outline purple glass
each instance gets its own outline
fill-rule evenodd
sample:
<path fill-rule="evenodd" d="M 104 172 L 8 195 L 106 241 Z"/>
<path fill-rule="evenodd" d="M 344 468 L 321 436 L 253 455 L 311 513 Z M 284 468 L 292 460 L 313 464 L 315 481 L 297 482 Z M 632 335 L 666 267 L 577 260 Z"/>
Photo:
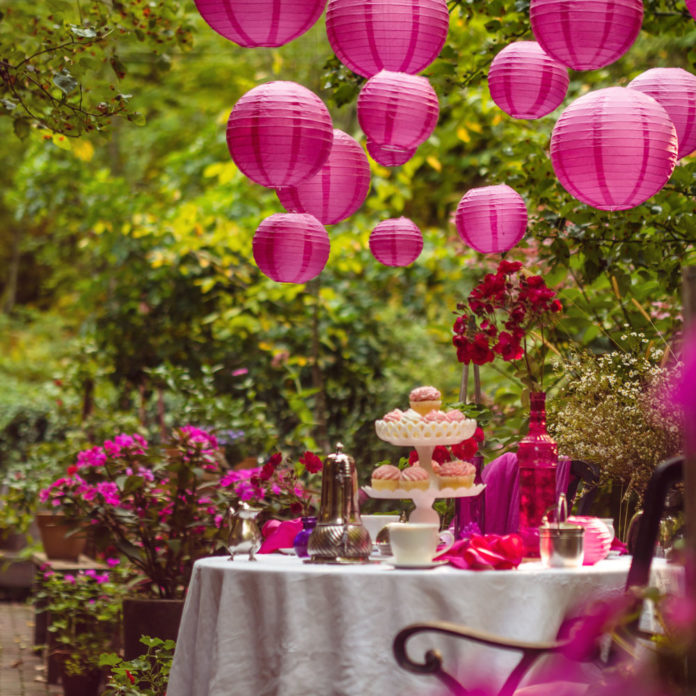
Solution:
<path fill-rule="evenodd" d="M 526 551 L 529 555 L 539 556 L 538 542 L 535 546 L 535 536 L 533 531 L 541 525 L 542 518 L 549 508 L 554 506 L 556 498 L 556 472 L 558 459 L 557 445 L 546 431 L 545 392 L 535 392 L 530 394 L 530 420 L 528 433 L 520 442 L 517 453 L 520 478 L 520 531 L 525 539 L 529 538 Z"/>
<path fill-rule="evenodd" d="M 297 557 L 307 557 L 309 556 L 307 548 L 309 538 L 317 522 L 316 516 L 307 516 L 301 518 L 303 527 L 295 537 L 293 544 Z"/>
<path fill-rule="evenodd" d="M 455 499 L 455 508 L 454 523 L 455 539 L 461 539 L 468 538 L 473 534 L 481 534 L 485 526 L 485 500 L 483 492 L 475 496 L 469 496 Z M 483 455 L 477 454 L 473 458 L 473 463 L 476 468 L 476 472 L 474 482 L 475 485 L 482 483 Z"/>

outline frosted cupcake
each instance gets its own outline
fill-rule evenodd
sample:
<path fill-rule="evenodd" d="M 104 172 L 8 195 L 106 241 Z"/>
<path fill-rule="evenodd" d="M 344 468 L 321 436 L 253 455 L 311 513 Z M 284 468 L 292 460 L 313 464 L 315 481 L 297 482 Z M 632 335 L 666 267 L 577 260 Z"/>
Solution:
<path fill-rule="evenodd" d="M 439 410 L 442 403 L 441 398 L 441 393 L 435 387 L 429 386 L 421 386 L 411 391 L 409 395 L 409 406 L 423 416 L 433 410 Z"/>
<path fill-rule="evenodd" d="M 429 475 L 422 467 L 415 465 L 410 467 L 409 467 L 401 472 L 400 487 L 405 490 L 427 490 L 429 487 Z"/>
<path fill-rule="evenodd" d="M 399 469 L 392 465 L 385 464 L 375 469 L 372 474 L 372 487 L 376 490 L 396 490 L 400 481 L 401 473 Z"/>
<path fill-rule="evenodd" d="M 475 474 L 475 467 L 470 463 L 459 460 L 455 460 L 442 464 L 439 471 L 439 481 L 441 489 L 448 488 L 470 487 L 473 485 Z"/>

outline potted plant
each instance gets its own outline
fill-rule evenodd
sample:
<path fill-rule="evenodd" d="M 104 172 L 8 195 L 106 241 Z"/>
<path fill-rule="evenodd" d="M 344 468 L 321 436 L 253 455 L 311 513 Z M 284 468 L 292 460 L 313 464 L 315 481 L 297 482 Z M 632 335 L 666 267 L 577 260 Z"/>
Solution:
<path fill-rule="evenodd" d="M 38 586 L 32 598 L 38 612 L 46 612 L 49 618 L 49 640 L 48 645 L 49 659 L 57 659 L 65 696 L 90 696 L 97 693 L 102 674 L 99 662 L 100 655 L 117 647 L 121 622 L 121 599 L 128 590 L 127 584 L 113 580 L 109 572 L 92 570 L 79 571 L 75 574 L 60 574 L 53 571 L 50 564 L 42 567 L 38 577 Z"/>

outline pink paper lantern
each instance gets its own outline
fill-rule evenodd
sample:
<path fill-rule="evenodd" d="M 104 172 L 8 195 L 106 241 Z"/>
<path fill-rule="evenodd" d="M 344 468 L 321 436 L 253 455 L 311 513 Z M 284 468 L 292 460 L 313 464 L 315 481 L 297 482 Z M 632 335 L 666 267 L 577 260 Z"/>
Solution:
<path fill-rule="evenodd" d="M 350 136 L 335 128 L 332 148 L 328 158 L 322 168 L 313 176 L 294 187 L 286 187 L 277 191 L 278 198 L 287 211 L 309 213 L 315 216 L 322 224 L 334 224 L 349 217 L 361 207 L 369 191 L 370 179 L 369 163 L 362 147 Z"/>
<path fill-rule="evenodd" d="M 455 215 L 455 223 L 461 239 L 468 245 L 481 253 L 501 253 L 515 246 L 523 238 L 527 225 L 527 209 L 523 198 L 511 187 L 503 184 L 470 189 L 460 200 Z"/>
<path fill-rule="evenodd" d="M 417 259 L 423 249 L 423 239 L 421 231 L 414 222 L 404 217 L 385 220 L 378 224 L 372 231 L 369 242 L 370 249 L 374 257 L 381 263 L 388 266 L 407 266 Z"/>
<path fill-rule="evenodd" d="M 437 124 L 439 109 L 437 95 L 425 77 L 387 71 L 382 71 L 367 81 L 360 92 L 357 104 L 358 121 L 368 139 L 384 150 L 394 149 L 400 151 L 415 149 L 429 137 Z"/>
<path fill-rule="evenodd" d="M 414 74 L 419 72 L 432 63 L 441 51 L 446 39 L 449 22 L 449 14 L 446 0 L 329 0 L 326 17 L 327 35 L 332 48 L 339 60 L 351 70 L 364 77 L 370 77 L 383 69 Z"/>
<path fill-rule="evenodd" d="M 587 94 L 577 99 L 563 111 L 552 132 L 550 148 L 553 167 L 563 187 L 578 200 L 601 210 L 622 210 L 635 207 L 656 194 L 668 180 L 675 166 L 678 146 L 675 127 L 664 108 L 653 98 L 637 90 L 619 87 L 610 87 Z"/>
<path fill-rule="evenodd" d="M 257 229 L 253 241 L 253 256 L 260 270 L 267 276 L 276 282 L 305 283 L 318 275 L 326 265 L 329 256 L 330 244 L 327 231 L 317 219 L 310 214 L 277 213 L 263 220 Z"/>
<path fill-rule="evenodd" d="M 385 148 L 376 144 L 367 139 L 366 147 L 369 154 L 375 161 L 384 166 L 391 167 L 399 166 L 410 160 L 418 148 L 403 150 L 396 148 Z"/>
<path fill-rule="evenodd" d="M 696 76 L 680 68 L 652 68 L 642 73 L 628 84 L 629 88 L 638 90 L 652 97 L 665 108 L 675 126 L 678 140 L 678 160 L 696 150 Z"/>
<path fill-rule="evenodd" d="M 643 0 L 531 0 L 530 7 L 531 26 L 536 39 L 547 54 L 561 63 L 576 70 L 592 70 L 611 64 L 625 54 L 634 42 L 640 30 L 643 16 Z"/>
<path fill-rule="evenodd" d="M 609 553 L 611 546 L 611 535 L 606 525 L 598 517 L 584 516 L 572 516 L 567 518 L 567 522 L 584 527 L 583 549 L 583 565 L 593 565 L 600 560 L 606 558 Z"/>
<path fill-rule="evenodd" d="M 687 8 L 694 19 L 696 19 L 696 0 L 686 0 L 686 4 Z"/>
<path fill-rule="evenodd" d="M 211 28 L 224 37 L 243 47 L 276 47 L 284 45 L 309 30 L 320 17 L 326 4 L 326 0 L 294 0 L 290 2 L 279 0 L 195 0 L 198 11 Z"/>
<path fill-rule="evenodd" d="M 257 183 L 263 186 L 276 188 L 295 185 L 312 176 L 323 166 L 330 152 L 333 138 L 333 129 L 330 115 L 325 105 L 314 93 L 297 83 L 285 81 L 273 81 L 254 88 L 241 97 L 232 110 L 227 124 L 227 143 L 232 158 L 243 173 Z"/>
<path fill-rule="evenodd" d="M 501 109 L 514 118 L 523 119 L 536 119 L 546 115 L 558 107 L 565 97 L 569 82 L 568 72 L 566 67 L 546 54 L 538 43 L 531 41 L 521 41 L 510 44 L 497 54 L 493 60 L 488 75 L 488 83 L 492 99 Z"/>

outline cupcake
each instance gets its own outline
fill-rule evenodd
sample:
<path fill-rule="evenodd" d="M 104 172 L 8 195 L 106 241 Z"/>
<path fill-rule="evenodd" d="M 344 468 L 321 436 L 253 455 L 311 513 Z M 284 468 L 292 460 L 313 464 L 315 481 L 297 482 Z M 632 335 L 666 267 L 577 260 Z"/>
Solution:
<path fill-rule="evenodd" d="M 413 389 L 409 396 L 409 403 L 411 408 L 420 414 L 424 415 L 433 410 L 439 410 L 441 405 L 441 393 L 435 387 L 429 386 L 423 386 Z"/>
<path fill-rule="evenodd" d="M 475 474 L 475 468 L 473 464 L 459 460 L 454 460 L 441 465 L 439 472 L 440 489 L 449 488 L 470 487 L 473 485 Z"/>
<path fill-rule="evenodd" d="M 423 490 L 428 490 L 430 483 L 428 473 L 422 467 L 414 465 L 401 472 L 400 487 L 407 491 L 416 489 Z"/>
<path fill-rule="evenodd" d="M 401 473 L 399 469 L 392 465 L 384 464 L 386 465 L 379 466 L 372 474 L 372 487 L 376 490 L 396 490 L 399 484 Z"/>

